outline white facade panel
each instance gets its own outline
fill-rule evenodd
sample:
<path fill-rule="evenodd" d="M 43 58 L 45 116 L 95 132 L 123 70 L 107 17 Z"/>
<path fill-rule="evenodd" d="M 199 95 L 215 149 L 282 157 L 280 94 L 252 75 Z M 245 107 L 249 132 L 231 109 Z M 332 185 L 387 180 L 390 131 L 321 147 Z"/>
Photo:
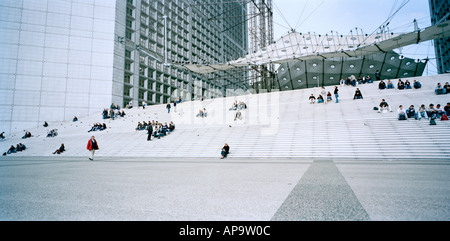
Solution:
<path fill-rule="evenodd" d="M 64 49 L 50 48 L 45 48 L 44 59 L 46 62 L 61 63 L 67 63 L 68 61 L 68 50 Z M 45 69 L 44 67 L 44 71 L 45 73 Z"/>
<path fill-rule="evenodd" d="M 47 0 L 38 0 L 40 1 L 32 0 L 23 0 L 23 5 L 21 6 L 25 9 L 29 9 L 39 11 L 47 11 Z"/>
<path fill-rule="evenodd" d="M 86 51 L 70 50 L 69 53 L 69 64 L 87 65 L 91 65 L 91 53 L 90 51 Z"/>
<path fill-rule="evenodd" d="M 16 106 L 13 108 L 12 115 L 12 120 L 15 121 L 36 121 L 38 120 L 39 108 L 37 108 L 34 106 Z"/>
<path fill-rule="evenodd" d="M 116 20 L 115 11 L 116 0 L 102 0 L 98 1 L 90 0 L 0 0 L 0 82 L 0 119 L 1 131 L 5 131 L 7 135 L 15 131 L 21 132 L 25 129 L 41 125 L 41 120 L 54 121 L 71 121 L 74 115 L 81 118 L 93 111 L 109 107 L 112 97 L 113 60 L 116 22 L 125 20 Z"/>
<path fill-rule="evenodd" d="M 20 44 L 24 45 L 37 46 L 44 46 L 45 37 L 45 33 L 43 32 L 22 31 L 21 31 L 20 34 Z"/>
<path fill-rule="evenodd" d="M 22 12 L 22 16 L 21 21 L 22 23 L 26 23 L 38 25 L 45 25 L 46 23 L 47 12 L 39 11 L 24 9 Z M 39 1 L 34 1 L 37 2 Z"/>
<path fill-rule="evenodd" d="M 21 18 L 21 9 L 16 7 L 9 7 L 3 6 L 1 7 L 0 8 L 0 21 L 16 22 L 20 22 Z M 3 4 L 3 1 L 1 1 L 1 4 Z M 20 5 L 17 6 L 20 7 Z"/>
<path fill-rule="evenodd" d="M 44 49 L 43 47 L 31 46 L 21 46 L 18 55 L 18 59 L 23 60 L 31 60 L 29 61 L 43 60 L 44 54 Z"/>
<path fill-rule="evenodd" d="M 0 125 L 4 123 L 3 121 L 9 121 L 11 118 L 12 110 L 12 106 L 1 106 L 2 110 L 2 112 L 0 112 Z M 2 129 L 0 129 L 1 130 L 3 130 L 0 133 L 3 132 L 4 128 L 5 127 L 1 126 Z M 0 92 L 1 93 L 2 93 L 1 89 Z M 1 96 L 0 99 L 2 98 Z"/>
<path fill-rule="evenodd" d="M 93 53 L 92 56 L 92 65 L 94 66 L 98 66 L 111 67 L 108 69 L 112 70 L 113 64 L 113 54 L 111 53 Z"/>
<path fill-rule="evenodd" d="M 110 33 L 109 29 L 113 29 L 115 24 L 115 21 L 109 20 L 107 20 L 95 18 L 94 20 L 93 31 L 98 32 L 103 32 Z"/>
<path fill-rule="evenodd" d="M 16 73 L 17 65 L 17 60 L 13 59 L 0 59 L 0 73 L 3 74 L 14 74 Z"/>
<path fill-rule="evenodd" d="M 13 97 L 14 93 L 13 90 L 0 89 L 0 106 L 8 105 L 12 105 L 13 101 Z"/>
<path fill-rule="evenodd" d="M 65 94 L 66 88 L 66 83 L 67 79 L 66 78 L 56 77 L 48 77 L 44 76 L 42 79 L 42 90 L 47 91 L 55 92 L 59 92 L 63 94 Z"/>
<path fill-rule="evenodd" d="M 92 70 L 91 75 L 92 79 L 99 80 L 103 80 L 112 81 L 113 76 L 113 72 L 111 67 L 106 67 L 96 66 L 92 68 Z"/>
<path fill-rule="evenodd" d="M 40 122 L 41 122 L 48 121 L 46 122 L 61 121 L 63 118 L 64 120 L 64 108 L 62 107 L 48 107 L 42 106 L 40 109 L 39 118 Z"/>
<path fill-rule="evenodd" d="M 42 74 L 42 72 L 43 62 L 34 61 L 22 60 L 18 60 L 17 67 L 17 73 L 23 74 L 26 75 L 36 75 L 41 76 Z"/>
<path fill-rule="evenodd" d="M 92 17 L 93 15 L 94 6 L 92 5 L 92 1 L 88 1 L 89 4 L 80 3 L 76 2 L 73 2 L 72 6 L 72 10 L 71 14 L 74 16 L 88 17 Z"/>
<path fill-rule="evenodd" d="M 72 1 L 53 0 L 48 0 L 48 12 L 50 12 L 64 14 L 70 15 L 71 11 L 71 9 Z"/>
<path fill-rule="evenodd" d="M 47 23 L 46 21 L 47 26 L 50 26 L 64 28 L 69 28 L 70 26 L 70 20 L 69 15 L 59 13 L 48 12 L 47 15 Z"/>
<path fill-rule="evenodd" d="M 91 17 L 71 16 L 71 28 L 74 29 L 88 31 L 92 31 L 93 25 L 93 18 Z"/>
<path fill-rule="evenodd" d="M 0 2 L 0 6 L 11 7 L 23 6 L 22 5 L 23 0 L 3 0 L 1 1 Z"/>
<path fill-rule="evenodd" d="M 16 75 L 14 74 L 0 74 L 0 90 L 10 90 L 14 89 Z M 1 58 L 0 60 L 1 62 Z"/>
<path fill-rule="evenodd" d="M 1 33 L 2 33 L 0 36 L 0 43 L 17 44 L 19 41 L 20 35 L 20 31 L 15 29 L 0 29 Z"/>
<path fill-rule="evenodd" d="M 0 29 L 14 29 L 19 30 L 20 28 L 20 23 L 15 22 L 5 21 L 0 20 Z"/>
<path fill-rule="evenodd" d="M 106 7 L 98 5 L 95 5 L 94 9 L 94 13 L 95 17 L 101 19 L 114 21 L 115 19 L 115 14 L 111 14 L 111 13 L 115 13 L 115 8 L 111 7 Z M 112 0 L 111 2 L 113 2 Z"/>
<path fill-rule="evenodd" d="M 45 47 L 67 49 L 69 45 L 69 36 L 60 34 L 46 34 L 45 39 Z"/>
<path fill-rule="evenodd" d="M 89 85 L 90 80 L 87 78 L 83 79 L 79 79 L 69 78 L 67 81 L 67 90 L 68 92 L 77 93 L 89 93 L 89 89 L 90 83 Z"/>
<path fill-rule="evenodd" d="M 43 74 L 44 76 L 53 77 L 66 77 L 67 75 L 67 67 L 68 65 L 64 63 L 49 62 L 45 62 L 44 65 Z"/>
<path fill-rule="evenodd" d="M 38 89 L 40 89 L 41 85 L 41 81 L 42 77 L 40 76 L 19 75 L 18 75 L 16 77 L 15 85 L 15 89 L 18 90 L 28 90 L 32 91 Z"/>
<path fill-rule="evenodd" d="M 14 95 L 14 103 L 13 103 L 16 109 L 16 106 L 33 106 L 33 108 L 39 109 L 38 107 L 40 103 L 40 92 L 35 91 L 21 90 L 15 90 Z"/>
<path fill-rule="evenodd" d="M 17 57 L 18 51 L 18 45 L 8 44 L 1 44 L 0 42 L 0 53 L 2 53 L 0 57 L 1 58 L 11 59 L 15 59 Z"/>
<path fill-rule="evenodd" d="M 88 102 L 89 104 L 89 98 L 88 100 L 89 95 L 84 93 L 67 93 L 66 96 L 66 107 L 76 107 L 89 108 Z"/>
<path fill-rule="evenodd" d="M 83 79 L 89 79 L 90 77 L 90 75 L 91 67 L 87 65 L 81 65 L 73 64 L 69 64 L 68 67 L 68 76 L 72 77 L 70 78 Z"/>

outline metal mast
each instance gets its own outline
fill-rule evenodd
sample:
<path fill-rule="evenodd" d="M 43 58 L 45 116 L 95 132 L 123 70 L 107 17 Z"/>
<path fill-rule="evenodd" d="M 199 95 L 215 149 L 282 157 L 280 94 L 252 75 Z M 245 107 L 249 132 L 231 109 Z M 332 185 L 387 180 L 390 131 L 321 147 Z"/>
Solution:
<path fill-rule="evenodd" d="M 274 42 L 273 17 L 272 0 L 252 0 L 248 3 L 249 35 L 249 54 L 254 53 L 266 47 Z M 252 67 L 249 74 L 250 76 L 250 83 L 257 92 L 261 89 L 265 89 L 270 92 L 273 87 L 273 79 L 274 77 L 273 72 L 274 68 L 273 65 L 263 65 L 265 66 Z"/>

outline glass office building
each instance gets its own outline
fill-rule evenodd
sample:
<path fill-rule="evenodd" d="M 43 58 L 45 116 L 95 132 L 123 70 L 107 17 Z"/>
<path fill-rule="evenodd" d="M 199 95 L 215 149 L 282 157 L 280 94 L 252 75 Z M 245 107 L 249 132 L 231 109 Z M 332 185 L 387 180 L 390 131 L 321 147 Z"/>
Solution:
<path fill-rule="evenodd" d="M 180 98 L 187 100 L 200 97 L 211 98 L 224 95 L 227 88 L 241 88 L 239 80 L 246 74 L 226 75 L 214 73 L 205 75 L 196 74 L 170 64 L 174 62 L 223 62 L 245 55 L 247 51 L 247 27 L 245 22 L 246 4 L 238 2 L 170 0 L 1 0 L 0 8 L 0 130 L 8 133 L 20 131 L 40 125 L 44 122 L 70 121 L 75 116 L 79 117 L 98 114 L 113 103 L 122 107 L 128 104 L 136 106 L 144 102 L 150 105 L 164 103 Z"/>
<path fill-rule="evenodd" d="M 435 45 L 436 61 L 439 74 L 446 73 L 450 73 L 450 37 L 445 38 L 435 39 Z M 450 20 L 450 2 L 447 0 L 429 0 L 430 8 L 431 23 L 434 25 L 438 25 L 441 24 L 447 20 Z"/>

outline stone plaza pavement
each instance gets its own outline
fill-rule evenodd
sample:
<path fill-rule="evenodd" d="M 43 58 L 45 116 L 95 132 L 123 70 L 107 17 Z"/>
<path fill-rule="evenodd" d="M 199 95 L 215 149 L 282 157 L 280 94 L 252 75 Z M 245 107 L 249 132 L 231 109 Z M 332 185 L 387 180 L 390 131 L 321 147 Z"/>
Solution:
<path fill-rule="evenodd" d="M 98 157 L 92 162 L 86 157 L 20 157 L 9 156 L 0 158 L 0 221 L 25 220 L 135 220 L 190 221 L 273 221 L 281 220 L 360 221 L 393 220 L 399 221 L 420 220 L 450 220 L 450 162 L 446 160 L 368 160 L 288 159 L 228 158 L 223 160 L 211 158 L 176 158 Z"/>

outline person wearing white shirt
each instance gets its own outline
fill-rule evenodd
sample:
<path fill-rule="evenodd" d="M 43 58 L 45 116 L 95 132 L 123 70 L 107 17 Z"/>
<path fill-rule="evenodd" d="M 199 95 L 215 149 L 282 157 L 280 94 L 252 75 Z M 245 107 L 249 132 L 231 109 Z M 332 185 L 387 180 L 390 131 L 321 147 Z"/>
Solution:
<path fill-rule="evenodd" d="M 400 105 L 397 111 L 398 113 L 398 120 L 407 120 L 407 116 L 406 111 L 403 107 L 404 106 Z"/>

